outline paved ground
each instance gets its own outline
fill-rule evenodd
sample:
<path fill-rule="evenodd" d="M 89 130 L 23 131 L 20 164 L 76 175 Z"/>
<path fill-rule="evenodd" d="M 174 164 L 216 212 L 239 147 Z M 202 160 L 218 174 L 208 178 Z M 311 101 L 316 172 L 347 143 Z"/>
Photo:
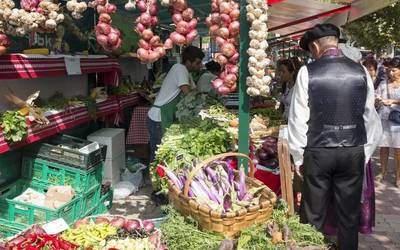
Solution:
<path fill-rule="evenodd" d="M 388 176 L 381 184 L 377 183 L 375 187 L 376 195 L 376 226 L 372 235 L 360 235 L 359 245 L 359 249 L 364 249 L 379 250 L 381 249 L 400 250 L 400 189 L 394 186 L 395 179 L 394 172 L 394 162 L 391 155 L 389 163 L 389 169 Z M 379 173 L 379 162 L 377 156 L 374 160 L 375 170 L 375 174 Z"/>

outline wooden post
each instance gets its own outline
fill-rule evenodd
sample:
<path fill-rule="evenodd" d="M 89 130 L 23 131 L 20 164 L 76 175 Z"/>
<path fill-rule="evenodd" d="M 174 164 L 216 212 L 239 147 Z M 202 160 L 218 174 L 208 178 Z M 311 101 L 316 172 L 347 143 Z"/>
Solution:
<path fill-rule="evenodd" d="M 294 214 L 294 204 L 293 189 L 293 185 L 292 181 L 293 177 L 291 166 L 290 156 L 288 142 L 287 130 L 287 126 L 285 125 L 280 127 L 279 137 L 278 142 L 278 153 L 280 172 L 281 189 L 282 197 L 287 203 L 289 207 L 289 214 L 292 215 Z"/>

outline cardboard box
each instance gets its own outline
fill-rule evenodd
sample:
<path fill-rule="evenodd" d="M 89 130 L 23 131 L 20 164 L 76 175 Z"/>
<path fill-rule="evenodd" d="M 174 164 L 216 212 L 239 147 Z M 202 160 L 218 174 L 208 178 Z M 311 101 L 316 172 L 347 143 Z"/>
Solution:
<path fill-rule="evenodd" d="M 103 128 L 89 135 L 88 134 L 87 140 L 99 143 L 107 146 L 107 150 L 106 159 L 112 159 L 119 156 L 123 153 L 125 153 L 125 131 L 124 129 L 112 128 Z"/>

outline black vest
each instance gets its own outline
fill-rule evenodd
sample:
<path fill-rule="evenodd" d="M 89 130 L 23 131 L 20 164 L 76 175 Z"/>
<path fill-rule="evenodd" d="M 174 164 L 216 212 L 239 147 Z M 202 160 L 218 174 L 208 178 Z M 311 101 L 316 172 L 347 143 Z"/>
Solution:
<path fill-rule="evenodd" d="M 363 116 L 365 108 L 367 93 L 367 77 L 363 67 L 359 64 L 344 56 L 326 55 L 318 60 L 308 65 L 309 83 L 308 90 L 309 98 L 310 118 L 308 122 L 307 143 L 307 147 L 345 147 L 360 146 L 366 144 L 367 140 Z"/>

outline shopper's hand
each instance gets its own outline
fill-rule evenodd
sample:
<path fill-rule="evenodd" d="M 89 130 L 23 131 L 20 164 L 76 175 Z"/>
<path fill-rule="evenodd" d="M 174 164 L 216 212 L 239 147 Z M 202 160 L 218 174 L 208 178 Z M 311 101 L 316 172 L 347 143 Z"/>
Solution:
<path fill-rule="evenodd" d="M 295 166 L 295 173 L 303 182 L 303 176 L 301 172 L 301 166 Z"/>
<path fill-rule="evenodd" d="M 387 100 L 383 100 L 381 101 L 383 105 L 388 106 L 389 106 L 393 105 L 395 101 L 391 99 L 385 99 Z"/>

